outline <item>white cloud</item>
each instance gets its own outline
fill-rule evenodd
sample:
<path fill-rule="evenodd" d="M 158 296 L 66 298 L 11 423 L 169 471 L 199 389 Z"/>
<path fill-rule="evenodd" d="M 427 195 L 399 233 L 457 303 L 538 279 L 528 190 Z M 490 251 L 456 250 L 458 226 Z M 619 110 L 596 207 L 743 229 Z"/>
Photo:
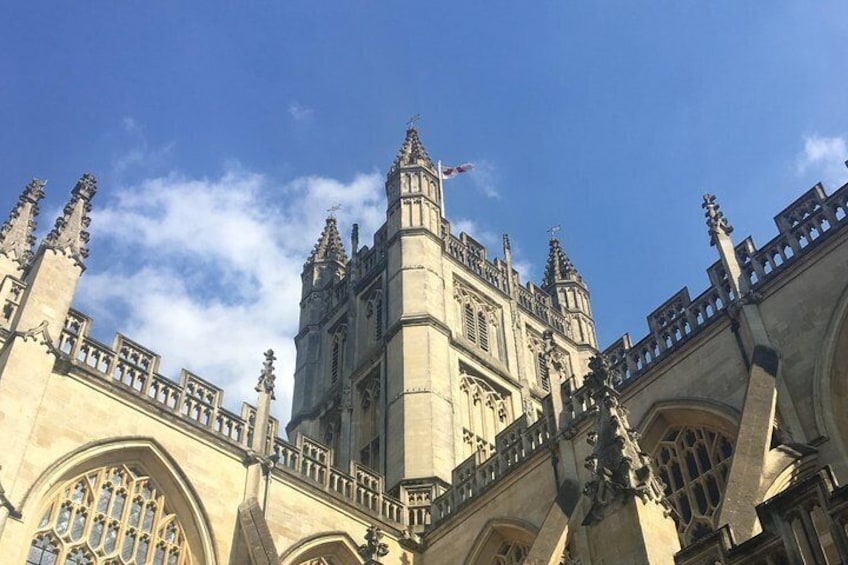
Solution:
<path fill-rule="evenodd" d="M 311 119 L 314 115 L 314 109 L 302 105 L 297 102 L 291 102 L 288 108 L 288 111 L 292 118 L 297 121 L 307 121 Z"/>
<path fill-rule="evenodd" d="M 467 218 L 458 218 L 457 220 L 449 219 L 451 226 L 451 233 L 458 236 L 462 231 L 483 245 L 490 251 L 496 251 L 496 254 L 500 254 L 500 240 L 496 234 L 478 227 L 475 221 Z"/>
<path fill-rule="evenodd" d="M 380 174 L 357 174 L 349 183 L 317 176 L 296 179 L 286 184 L 277 184 L 260 174 L 232 167 L 218 179 L 194 179 L 177 174 L 145 180 L 119 189 L 110 201 L 95 207 L 92 224 L 92 254 L 98 254 L 97 246 L 121 248 L 123 255 L 98 272 L 92 269 L 84 275 L 78 296 L 81 309 L 94 317 L 96 327 L 102 330 L 105 323 L 162 355 L 161 373 L 174 378 L 182 366 L 226 390 L 226 404 L 234 409 L 244 400 L 255 403 L 254 387 L 262 362 L 262 352 L 271 346 L 277 354 L 278 393 L 273 412 L 284 422 L 288 419 L 293 386 L 294 358 L 293 338 L 298 328 L 301 267 L 322 230 L 327 206 L 338 201 L 343 207 L 336 215 L 345 236 L 352 221 L 359 221 L 363 234 L 373 233 L 385 218 Z"/>
<path fill-rule="evenodd" d="M 144 133 L 144 126 L 131 116 L 124 116 L 121 121 L 121 127 L 125 133 L 125 137 L 128 142 L 128 148 L 115 156 L 112 161 L 112 173 L 118 178 L 132 168 L 136 168 L 148 173 L 163 165 L 169 159 L 175 144 L 171 142 L 158 147 L 151 148 Z"/>
<path fill-rule="evenodd" d="M 804 175 L 814 175 L 812 180 L 816 182 L 823 182 L 830 192 L 848 181 L 848 168 L 845 163 L 848 158 L 848 143 L 844 136 L 827 137 L 816 135 L 804 136 L 804 149 L 797 155 L 796 166 L 796 172 L 799 176 Z"/>

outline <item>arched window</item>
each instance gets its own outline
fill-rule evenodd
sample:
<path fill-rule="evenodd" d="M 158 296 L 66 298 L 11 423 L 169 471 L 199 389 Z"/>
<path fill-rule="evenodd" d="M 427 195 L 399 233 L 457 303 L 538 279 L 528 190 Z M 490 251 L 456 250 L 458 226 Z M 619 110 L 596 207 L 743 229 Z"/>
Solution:
<path fill-rule="evenodd" d="M 45 507 L 26 560 L 26 565 L 93 565 L 127 563 L 139 565 L 187 565 L 195 562 L 190 553 L 183 528 L 154 482 L 139 468 L 120 464 L 89 471 L 67 482 Z"/>
<path fill-rule="evenodd" d="M 465 448 L 465 457 L 469 456 L 476 451 L 480 452 L 482 458 L 486 458 L 493 452 L 495 436 L 512 422 L 509 393 L 497 390 L 483 378 L 466 374 L 461 367 L 462 376 L 460 384 L 460 390 L 464 396 L 464 400 L 462 404 L 463 422 L 463 440 Z"/>
<path fill-rule="evenodd" d="M 655 469 L 665 485 L 665 494 L 675 511 L 675 518 L 682 544 L 687 545 L 705 536 L 716 527 L 717 512 L 724 494 L 733 448 L 731 440 L 720 432 L 704 427 L 674 426 L 667 429 L 653 453 Z"/>
<path fill-rule="evenodd" d="M 340 324 L 332 330 L 331 341 L 330 376 L 331 385 L 336 384 L 339 380 L 344 367 L 344 351 L 346 339 L 346 324 Z"/>
<path fill-rule="evenodd" d="M 492 561 L 492 565 L 519 565 L 523 564 L 530 550 L 529 546 L 516 541 L 512 542 L 503 542 L 497 552 Z"/>
<path fill-rule="evenodd" d="M 367 333 L 372 343 L 380 343 L 383 338 L 383 310 L 382 291 L 376 290 L 371 295 L 366 305 Z"/>

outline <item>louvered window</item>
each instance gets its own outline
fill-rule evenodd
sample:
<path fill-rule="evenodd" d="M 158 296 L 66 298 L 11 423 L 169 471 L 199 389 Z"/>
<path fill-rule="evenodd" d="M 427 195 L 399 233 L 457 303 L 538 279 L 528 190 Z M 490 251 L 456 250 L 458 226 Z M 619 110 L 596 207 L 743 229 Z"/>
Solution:
<path fill-rule="evenodd" d="M 485 351 L 489 351 L 488 326 L 485 315 L 482 311 L 477 313 L 477 317 L 478 345 Z"/>
<path fill-rule="evenodd" d="M 470 304 L 466 304 L 464 310 L 465 326 L 466 336 L 468 340 L 474 343 L 477 343 L 477 322 L 474 310 Z"/>
<path fill-rule="evenodd" d="M 331 381 L 334 385 L 338 381 L 340 358 L 340 345 L 338 340 L 334 340 L 332 345 L 331 366 Z"/>
<path fill-rule="evenodd" d="M 550 392 L 550 372 L 548 364 L 544 354 L 539 352 L 537 355 L 537 367 L 540 387 L 546 392 Z"/>

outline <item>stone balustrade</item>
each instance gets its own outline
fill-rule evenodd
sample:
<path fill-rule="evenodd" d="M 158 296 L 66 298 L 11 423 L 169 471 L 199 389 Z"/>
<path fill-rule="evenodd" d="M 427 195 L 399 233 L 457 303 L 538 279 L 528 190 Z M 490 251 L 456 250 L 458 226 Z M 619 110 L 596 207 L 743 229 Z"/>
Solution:
<path fill-rule="evenodd" d="M 757 514 L 763 531 L 741 544 L 736 544 L 731 531 L 726 525 L 704 538 L 688 546 L 675 556 L 675 562 L 679 565 L 692 565 L 706 563 L 728 565 L 755 563 L 769 564 L 788 563 L 848 563 L 848 486 L 838 486 L 830 468 L 824 467 L 816 473 L 802 480 L 757 506 Z"/>
<path fill-rule="evenodd" d="M 404 526 L 409 524 L 409 516 L 405 505 L 399 500 L 384 493 L 384 478 L 379 474 L 356 462 L 351 462 L 349 474 L 332 466 L 333 455 L 331 449 L 307 437 L 297 436 L 295 445 L 275 437 L 273 450 L 277 468 L 304 478 L 326 491 L 339 496 L 359 507 L 371 512 L 385 520 Z"/>
<path fill-rule="evenodd" d="M 522 415 L 495 437 L 495 453 L 483 461 L 478 451 L 453 470 L 451 487 L 433 501 L 431 509 L 431 524 L 436 524 L 450 516 L 491 487 L 501 479 L 548 445 L 551 440 L 551 429 L 547 418 L 542 418 L 529 425 L 527 415 Z"/>
<path fill-rule="evenodd" d="M 711 286 L 694 299 L 690 301 L 688 289 L 684 287 L 648 316 L 649 335 L 632 345 L 629 336 L 623 336 L 604 351 L 618 375 L 618 383 L 623 384 L 645 372 L 658 360 L 685 343 L 719 317 L 726 307 L 738 299 L 733 293 L 727 279 L 727 274 L 719 261 L 706 269 Z M 773 218 L 780 234 L 758 249 L 749 236 L 735 247 L 737 258 L 750 288 L 755 292 L 782 272 L 786 266 L 792 264 L 845 225 L 848 212 L 848 183 L 828 197 L 821 184 L 817 184 Z"/>

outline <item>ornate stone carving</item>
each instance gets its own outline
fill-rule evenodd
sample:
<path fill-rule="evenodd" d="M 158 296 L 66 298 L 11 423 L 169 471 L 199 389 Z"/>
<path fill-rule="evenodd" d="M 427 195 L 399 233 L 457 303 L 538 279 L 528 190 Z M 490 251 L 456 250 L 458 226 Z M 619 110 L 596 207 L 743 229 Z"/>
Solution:
<path fill-rule="evenodd" d="M 710 242 L 711 246 L 715 246 L 717 241 L 716 237 L 720 233 L 727 235 L 733 232 L 733 228 L 728 222 L 724 215 L 720 210 L 720 206 L 716 201 L 716 196 L 711 194 L 704 194 L 702 206 L 705 210 L 706 223 L 710 237 Z"/>
<path fill-rule="evenodd" d="M 74 259 L 76 263 L 82 266 L 84 260 L 88 255 L 87 244 L 89 240 L 89 234 L 86 230 L 90 223 L 91 200 L 96 192 L 97 188 L 95 177 L 89 173 L 85 173 L 76 184 L 71 193 L 71 199 L 65 207 L 62 214 L 56 221 L 55 226 L 45 239 L 45 247 L 61 252 Z"/>
<path fill-rule="evenodd" d="M 274 365 L 276 358 L 272 349 L 268 349 L 264 354 L 265 358 L 260 376 L 257 384 L 255 388 L 255 392 L 270 394 L 272 399 L 275 399 L 275 378 L 276 380 Z"/>
<path fill-rule="evenodd" d="M 587 441 L 593 448 L 593 453 L 587 457 L 585 465 L 591 472 L 593 478 L 585 484 L 584 492 L 592 502 L 583 524 L 590 525 L 602 520 L 611 506 L 625 501 L 632 496 L 637 496 L 646 502 L 653 501 L 666 507 L 661 481 L 654 475 L 649 455 L 642 450 L 638 443 L 639 434 L 628 426 L 626 410 L 619 402 L 619 396 L 613 385 L 613 379 L 608 360 L 602 355 L 597 355 L 589 363 L 591 371 L 586 377 L 584 383 L 597 408 L 597 420 L 596 429 L 588 434 Z"/>
<path fill-rule="evenodd" d="M 307 264 L 316 261 L 336 261 L 343 264 L 347 263 L 347 258 L 342 240 L 338 231 L 335 217 L 331 215 L 326 218 L 325 226 L 308 259 Z"/>
<path fill-rule="evenodd" d="M 383 532 L 376 526 L 370 526 L 367 530 L 365 536 L 366 543 L 359 546 L 358 551 L 360 555 L 365 561 L 365 565 L 381 565 L 377 558 L 386 556 L 389 552 L 387 544 L 381 541 L 384 536 Z"/>
<path fill-rule="evenodd" d="M 406 137 L 390 169 L 389 174 L 396 172 L 400 168 L 405 166 L 424 165 L 433 168 L 434 166 L 425 149 L 420 139 L 416 128 L 411 126 L 406 129 Z"/>
<path fill-rule="evenodd" d="M 8 220 L 0 227 L 0 253 L 5 255 L 22 266 L 26 265 L 32 258 L 32 248 L 35 241 L 34 232 L 36 225 L 36 218 L 38 214 L 38 202 L 43 198 L 45 182 L 34 178 L 25 188 L 20 197 Z"/>
<path fill-rule="evenodd" d="M 543 281 L 542 288 L 548 291 L 555 283 L 569 280 L 582 280 L 575 267 L 562 249 L 559 241 L 553 234 L 549 243 L 549 253 L 543 277 Z"/>
<path fill-rule="evenodd" d="M 47 320 L 43 320 L 39 325 L 29 330 L 16 332 L 15 335 L 21 337 L 24 342 L 32 340 L 46 348 L 48 352 L 53 354 L 59 358 L 60 352 L 56 347 L 52 338 L 49 332 L 49 326 Z"/>

